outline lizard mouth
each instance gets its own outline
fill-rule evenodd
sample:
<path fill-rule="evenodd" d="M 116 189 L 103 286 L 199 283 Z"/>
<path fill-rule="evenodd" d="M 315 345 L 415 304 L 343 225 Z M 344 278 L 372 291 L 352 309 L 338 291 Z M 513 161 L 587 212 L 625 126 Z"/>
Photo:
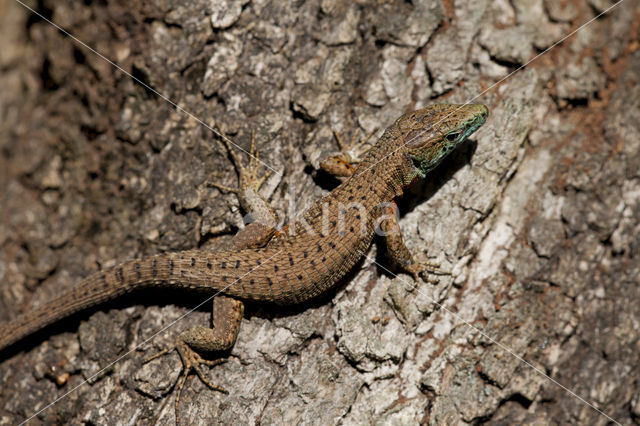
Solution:
<path fill-rule="evenodd" d="M 485 123 L 488 116 L 488 110 L 483 104 L 476 104 L 472 105 L 468 105 L 471 107 L 469 112 L 470 116 L 460 127 L 449 132 L 444 138 L 449 144 L 447 145 L 455 145 L 460 143 L 467 139 L 472 134 Z"/>
<path fill-rule="evenodd" d="M 464 133 L 463 139 L 467 138 L 467 137 L 473 133 L 485 123 L 488 116 L 488 111 L 487 107 L 481 104 L 476 104 L 474 109 L 474 113 L 472 117 L 466 124 L 466 130 Z"/>

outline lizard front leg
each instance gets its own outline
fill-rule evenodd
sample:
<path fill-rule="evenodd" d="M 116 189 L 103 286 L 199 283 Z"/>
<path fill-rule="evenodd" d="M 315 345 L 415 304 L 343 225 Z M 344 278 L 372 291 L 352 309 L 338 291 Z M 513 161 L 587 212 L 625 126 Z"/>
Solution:
<path fill-rule="evenodd" d="M 148 362 L 175 349 L 179 353 L 183 366 L 183 371 L 177 385 L 177 393 L 175 403 L 176 424 L 180 425 L 179 406 L 182 390 L 190 372 L 194 371 L 203 383 L 213 390 L 228 393 L 225 389 L 212 383 L 201 369 L 202 364 L 213 366 L 225 362 L 224 358 L 209 360 L 202 357 L 200 352 L 217 353 L 229 351 L 235 343 L 244 311 L 243 301 L 217 294 L 213 301 L 212 328 L 202 327 L 194 327 L 179 334 L 175 341 L 174 345 L 149 358 L 144 362 Z M 262 247 L 270 240 L 274 233 L 277 220 L 275 212 L 266 199 L 259 194 L 259 189 L 270 173 L 260 175 L 255 143 L 255 138 L 253 132 L 251 139 L 250 159 L 247 165 L 243 164 L 236 152 L 232 148 L 224 132 L 219 128 L 227 151 L 232 160 L 238 174 L 238 188 L 233 188 L 214 183 L 209 184 L 223 190 L 233 192 L 237 195 L 242 208 L 251 218 L 251 222 L 236 234 L 233 239 L 218 249 L 237 250 Z"/>
<path fill-rule="evenodd" d="M 380 213 L 378 231 L 384 237 L 390 257 L 400 267 L 413 276 L 414 280 L 417 282 L 421 274 L 428 273 L 443 275 L 447 275 L 450 273 L 441 269 L 439 264 L 425 260 L 416 260 L 403 241 L 401 230 L 398 221 L 398 208 L 394 201 L 378 208 Z M 428 282 L 437 283 L 438 280 L 426 279 Z"/>
<path fill-rule="evenodd" d="M 349 144 L 344 143 L 338 133 L 334 131 L 334 136 L 341 151 L 331 153 L 320 160 L 319 165 L 322 170 L 338 179 L 343 179 L 352 176 L 355 166 L 367 150 L 365 147 L 370 138 L 376 130 L 375 129 L 362 140 L 358 142 L 358 130 L 355 131 Z"/>

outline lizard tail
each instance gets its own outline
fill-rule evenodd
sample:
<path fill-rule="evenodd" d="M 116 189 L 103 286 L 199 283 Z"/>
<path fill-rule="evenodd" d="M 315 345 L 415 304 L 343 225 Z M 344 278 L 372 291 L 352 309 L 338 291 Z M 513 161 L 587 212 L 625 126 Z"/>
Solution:
<path fill-rule="evenodd" d="M 111 269 L 95 273 L 84 280 L 78 285 L 39 307 L 35 308 L 0 326 L 0 350 L 10 346 L 29 335 L 68 316 L 88 308 L 116 298 L 135 290 L 140 289 L 161 281 L 171 283 L 175 266 L 176 270 L 184 260 L 184 253 L 162 254 L 121 264 Z"/>

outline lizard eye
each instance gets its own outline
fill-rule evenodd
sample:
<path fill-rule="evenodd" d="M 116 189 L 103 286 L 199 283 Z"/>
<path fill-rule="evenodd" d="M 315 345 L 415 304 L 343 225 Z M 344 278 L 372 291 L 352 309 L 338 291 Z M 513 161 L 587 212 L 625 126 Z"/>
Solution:
<path fill-rule="evenodd" d="M 421 166 L 421 161 L 419 159 L 413 158 L 412 157 L 412 161 L 415 168 L 419 169 Z"/>
<path fill-rule="evenodd" d="M 457 140 L 460 134 L 460 132 L 454 132 L 447 134 L 445 138 L 450 142 L 453 142 Z"/>

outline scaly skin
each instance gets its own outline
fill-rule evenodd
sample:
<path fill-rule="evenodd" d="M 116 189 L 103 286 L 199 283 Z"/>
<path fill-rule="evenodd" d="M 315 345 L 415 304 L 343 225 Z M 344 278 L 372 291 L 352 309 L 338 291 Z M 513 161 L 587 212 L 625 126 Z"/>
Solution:
<path fill-rule="evenodd" d="M 439 163 L 441 159 L 484 123 L 488 113 L 484 105 L 435 105 L 404 115 L 388 128 L 355 169 L 353 175 L 331 192 L 311 206 L 300 218 L 278 233 L 262 248 L 221 251 L 217 253 L 195 250 L 161 254 L 124 263 L 108 270 L 95 273 L 79 283 L 76 287 L 37 309 L 23 314 L 0 328 L 0 350 L 28 335 L 71 314 L 141 288 L 152 287 L 166 287 L 198 290 L 211 294 L 221 291 L 224 295 L 246 301 L 266 301 L 284 305 L 298 303 L 318 295 L 330 288 L 351 268 L 366 251 L 372 241 L 376 221 L 381 213 L 380 204 L 393 202 L 415 178 L 422 177 Z M 403 259 L 405 266 L 417 265 L 410 259 Z"/>

